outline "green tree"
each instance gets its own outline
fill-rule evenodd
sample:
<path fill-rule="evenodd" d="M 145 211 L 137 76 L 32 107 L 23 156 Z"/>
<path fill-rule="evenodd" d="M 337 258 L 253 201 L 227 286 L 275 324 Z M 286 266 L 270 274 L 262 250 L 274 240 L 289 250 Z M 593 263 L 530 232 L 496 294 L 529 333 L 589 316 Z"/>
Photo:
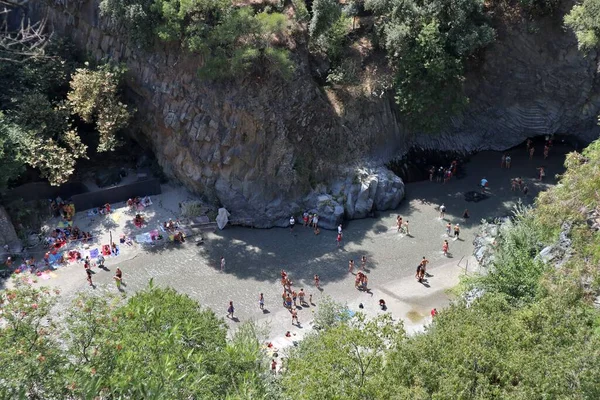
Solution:
<path fill-rule="evenodd" d="M 286 77 L 293 71 L 293 64 L 289 57 L 289 52 L 283 45 L 289 32 L 288 21 L 286 15 L 266 9 L 261 10 L 247 5 L 237 5 L 228 0 L 178 0 L 174 1 L 158 0 L 102 0 L 100 4 L 101 13 L 118 29 L 124 30 L 133 43 L 150 50 L 156 39 L 178 44 L 184 49 L 204 55 L 204 64 L 198 71 L 202 78 L 215 80 L 222 79 L 229 79 L 254 73 L 262 73 L 266 71 Z"/>
<path fill-rule="evenodd" d="M 466 60 L 495 39 L 495 32 L 488 23 L 483 8 L 483 2 L 479 0 L 460 0 L 453 2 L 445 2 L 438 0 L 429 0 L 422 2 L 395 0 L 366 0 L 365 9 L 372 11 L 376 17 L 376 26 L 391 63 L 396 70 L 396 101 L 407 122 L 414 128 L 429 131 L 437 130 L 450 116 L 455 114 L 467 104 L 468 100 L 463 91 L 464 71 Z"/>
<path fill-rule="evenodd" d="M 401 324 L 394 322 L 389 314 L 384 314 L 372 319 L 367 318 L 362 314 L 357 314 L 352 319 L 331 325 L 317 334 L 308 335 L 290 354 L 286 363 L 286 370 L 282 381 L 283 389 L 290 398 L 307 399 L 315 398 L 324 399 L 367 399 L 384 398 L 386 384 L 382 377 L 385 366 L 385 353 L 398 342 L 402 340 L 404 332 Z"/>
<path fill-rule="evenodd" d="M 0 383 L 0 398 L 11 399 L 25 398 L 30 399 L 40 399 L 61 398 L 64 391 L 64 383 L 63 378 L 67 361 L 55 339 L 51 334 L 55 326 L 49 315 L 51 307 L 54 303 L 54 294 L 47 289 L 38 290 L 27 286 L 0 292 L 0 349 Z"/>
<path fill-rule="evenodd" d="M 94 122 L 100 138 L 98 148 L 99 152 L 114 150 L 118 143 L 116 133 L 127 125 L 131 115 L 126 105 L 119 98 L 119 85 L 123 72 L 106 64 L 94 70 L 87 68 L 77 68 L 70 81 L 70 90 L 67 96 L 69 106 L 72 111 L 80 116 L 85 122 L 90 123 Z"/>
<path fill-rule="evenodd" d="M 89 397 L 101 395 L 119 398 L 223 398 L 238 391 L 249 391 L 253 393 L 263 393 L 265 389 L 261 382 L 265 370 L 259 343 L 250 328 L 244 328 L 228 343 L 224 322 L 211 311 L 201 309 L 196 301 L 171 289 L 162 289 L 150 285 L 146 290 L 137 293 L 121 306 L 112 299 L 84 296 L 77 300 L 69 315 L 66 332 L 66 342 L 73 362 L 71 378 L 76 396 Z"/>
<path fill-rule="evenodd" d="M 589 51 L 596 47 L 600 40 L 600 0 L 584 0 L 579 4 L 575 5 L 571 10 L 564 18 L 565 25 L 574 31 L 578 41 L 578 45 L 581 50 Z"/>

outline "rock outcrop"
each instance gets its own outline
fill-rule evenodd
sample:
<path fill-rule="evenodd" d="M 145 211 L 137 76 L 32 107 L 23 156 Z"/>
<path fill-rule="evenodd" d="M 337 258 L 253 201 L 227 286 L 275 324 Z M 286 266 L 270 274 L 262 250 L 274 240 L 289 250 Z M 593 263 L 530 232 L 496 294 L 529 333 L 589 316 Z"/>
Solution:
<path fill-rule="evenodd" d="M 107 59 L 127 65 L 127 94 L 138 109 L 134 134 L 140 143 L 152 149 L 166 174 L 178 180 L 216 206 L 223 206 L 232 212 L 232 219 L 252 220 L 253 225 L 263 227 L 286 224 L 290 214 L 309 209 L 322 214 L 322 222 L 333 227 L 342 218 L 363 218 L 374 210 L 395 208 L 404 195 L 404 186 L 399 178 L 380 166 L 408 152 L 414 146 L 426 149 L 468 152 L 484 149 L 506 149 L 519 143 L 529 136 L 555 133 L 576 135 L 585 140 L 597 135 L 596 116 L 600 108 L 600 94 L 596 84 L 597 54 L 584 55 L 577 50 L 575 37 L 555 21 L 541 21 L 537 33 L 527 33 L 528 23 L 521 24 L 519 29 L 501 31 L 495 44 L 485 52 L 485 61 L 467 79 L 467 89 L 472 104 L 439 135 L 417 135 L 403 129 L 391 95 L 376 97 L 366 94 L 342 99 L 325 92 L 311 76 L 309 59 L 302 34 L 288 40 L 297 69 L 292 79 L 284 81 L 276 77 L 248 78 L 226 83 L 213 83 L 199 80 L 196 69 L 204 62 L 200 56 L 182 52 L 173 46 L 159 45 L 150 53 L 120 40 L 120 35 L 104 22 L 98 10 L 98 0 L 79 0 L 65 9 L 67 2 L 57 1 L 49 10 L 49 19 L 56 33 L 69 37 L 95 59 Z M 359 172 L 364 164 L 376 167 Z M 45 2 L 32 2 L 35 7 L 44 7 Z"/>

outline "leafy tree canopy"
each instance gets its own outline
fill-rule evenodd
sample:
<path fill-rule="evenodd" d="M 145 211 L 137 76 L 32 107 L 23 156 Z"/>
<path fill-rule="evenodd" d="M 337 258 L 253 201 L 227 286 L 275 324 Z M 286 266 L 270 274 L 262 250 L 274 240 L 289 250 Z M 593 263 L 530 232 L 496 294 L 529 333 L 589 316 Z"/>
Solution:
<path fill-rule="evenodd" d="M 118 131 L 126 126 L 131 113 L 121 101 L 118 87 L 122 71 L 106 66 L 95 69 L 89 67 L 75 68 L 75 64 L 62 56 L 67 47 L 57 44 L 48 46 L 48 57 L 28 59 L 19 64 L 0 60 L 0 84 L 7 90 L 0 91 L 0 161 L 6 168 L 0 185 L 4 186 L 22 173 L 25 164 L 38 169 L 54 185 L 66 182 L 75 170 L 76 160 L 87 157 L 87 146 L 83 140 L 76 123 L 76 116 L 89 123 L 94 123 L 100 138 L 97 151 L 106 151 L 114 148 Z"/>
<path fill-rule="evenodd" d="M 564 20 L 566 26 L 574 31 L 578 41 L 578 45 L 581 50 L 588 51 L 598 46 L 600 39 L 600 0 L 584 0 L 579 4 L 575 5 L 565 17 Z"/>
<path fill-rule="evenodd" d="M 484 13 L 483 2 L 479 0 L 462 0 L 447 2 L 437 0 L 415 1 L 393 0 L 366 0 L 365 8 L 372 11 L 377 17 L 376 26 L 391 63 L 396 70 L 396 101 L 407 120 L 414 128 L 425 130 L 435 130 L 450 116 L 458 112 L 468 101 L 462 88 L 466 60 L 482 48 L 493 42 L 496 34 L 489 24 Z"/>
<path fill-rule="evenodd" d="M 54 302 L 48 289 L 39 290 L 25 287 L 0 293 L 0 309 L 6 322 L 0 329 L 0 359 L 5 367 L 0 370 L 0 398 L 94 398 L 98 396 L 109 398 L 171 399 L 180 398 L 266 398 L 269 392 L 265 384 L 266 364 L 253 325 L 243 325 L 231 340 L 227 340 L 224 322 L 211 311 L 200 308 L 197 302 L 170 289 L 162 289 L 150 285 L 147 289 L 138 293 L 125 302 L 116 296 L 104 296 L 79 295 L 60 323 L 52 322 L 50 309 Z"/>
<path fill-rule="evenodd" d="M 101 14 L 116 27 L 125 31 L 131 41 L 144 48 L 151 48 L 156 39 L 167 42 L 178 42 L 184 49 L 204 55 L 204 64 L 199 70 L 201 77 L 208 79 L 226 79 L 254 72 L 261 73 L 266 65 L 269 71 L 288 77 L 293 69 L 293 64 L 289 57 L 289 51 L 281 44 L 285 42 L 289 30 L 287 17 L 281 13 L 267 9 L 259 11 L 250 6 L 236 6 L 229 0 L 178 0 L 174 1 L 158 0 L 102 0 L 100 4 Z"/>

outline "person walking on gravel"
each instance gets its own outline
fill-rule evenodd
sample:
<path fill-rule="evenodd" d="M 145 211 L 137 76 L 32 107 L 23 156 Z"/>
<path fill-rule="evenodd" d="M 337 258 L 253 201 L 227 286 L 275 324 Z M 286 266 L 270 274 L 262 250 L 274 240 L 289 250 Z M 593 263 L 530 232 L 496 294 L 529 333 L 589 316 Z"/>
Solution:
<path fill-rule="evenodd" d="M 451 236 L 452 226 L 450 222 L 449 221 L 446 225 L 446 233 L 449 238 Z"/>
<path fill-rule="evenodd" d="M 228 317 L 232 319 L 234 318 L 234 310 L 233 301 L 230 301 L 229 304 L 227 311 L 228 313 Z"/>

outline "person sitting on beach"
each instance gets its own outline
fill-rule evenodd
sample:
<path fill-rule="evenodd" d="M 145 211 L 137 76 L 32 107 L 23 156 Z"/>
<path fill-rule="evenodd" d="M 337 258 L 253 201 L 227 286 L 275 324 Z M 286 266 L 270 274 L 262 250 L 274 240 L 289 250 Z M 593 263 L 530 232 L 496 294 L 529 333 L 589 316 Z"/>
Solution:
<path fill-rule="evenodd" d="M 140 203 L 143 207 L 147 207 L 151 205 L 152 205 L 152 203 L 150 199 L 150 197 L 146 196 L 142 199 L 141 199 Z"/>
<path fill-rule="evenodd" d="M 134 219 L 134 225 L 139 228 L 141 228 L 144 224 L 144 219 L 140 214 L 136 214 L 135 218 Z"/>
<path fill-rule="evenodd" d="M 129 209 L 133 209 L 134 207 L 134 202 L 132 198 L 129 198 L 126 202 L 126 204 Z"/>
<path fill-rule="evenodd" d="M 169 219 L 165 226 L 166 230 L 170 232 L 174 232 L 176 226 L 175 225 L 174 221 L 171 219 Z"/>
<path fill-rule="evenodd" d="M 116 244 L 113 242 L 111 247 L 112 249 L 111 251 L 114 256 L 120 255 L 119 254 L 119 250 Z"/>
<path fill-rule="evenodd" d="M 181 231 L 177 231 L 177 232 L 174 236 L 174 241 L 181 243 L 184 243 L 185 241 L 185 239 L 184 235 Z"/>

